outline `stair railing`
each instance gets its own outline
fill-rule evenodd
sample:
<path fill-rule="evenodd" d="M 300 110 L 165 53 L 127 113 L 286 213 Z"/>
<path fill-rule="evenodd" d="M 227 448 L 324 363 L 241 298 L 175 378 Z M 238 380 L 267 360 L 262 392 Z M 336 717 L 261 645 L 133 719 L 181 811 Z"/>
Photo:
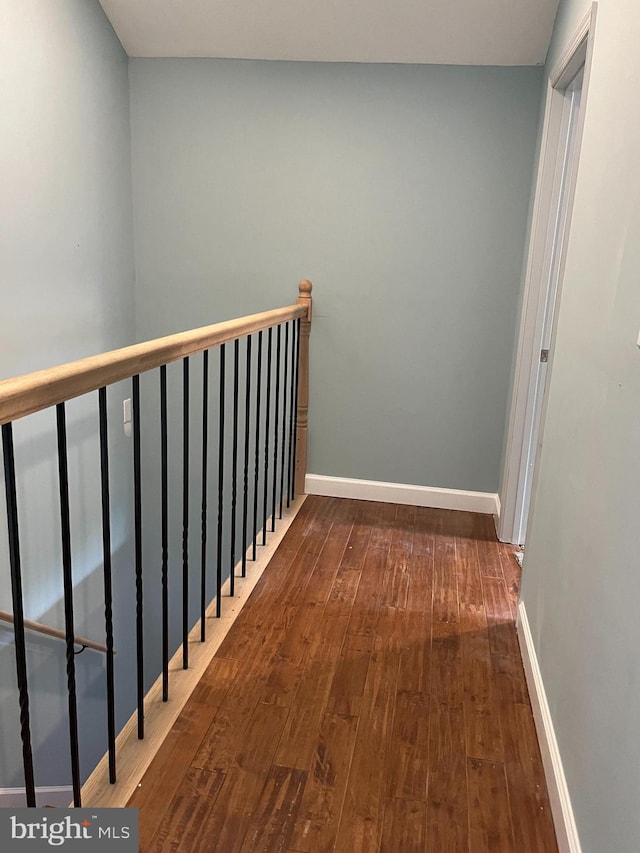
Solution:
<path fill-rule="evenodd" d="M 65 632 L 60 630 L 29 619 L 24 619 L 24 629 L 57 639 L 66 639 Z M 81 647 L 81 651 L 88 649 L 104 653 L 108 652 L 105 645 L 81 636 L 74 636 L 74 645 Z M 10 624 L 14 623 L 14 615 L 6 611 L 0 609 L 0 621 Z"/>
<path fill-rule="evenodd" d="M 17 482 L 19 476 L 14 449 L 13 423 L 19 419 L 55 406 L 65 631 L 47 628 L 44 632 L 65 639 L 70 757 L 74 806 L 82 804 L 75 666 L 76 644 L 105 651 L 109 783 L 116 783 L 116 744 L 111 556 L 111 517 L 107 399 L 109 386 L 124 380 L 131 381 L 133 445 L 133 481 L 136 623 L 137 738 L 145 737 L 142 469 L 140 374 L 159 370 L 162 473 L 161 578 L 162 588 L 162 701 L 169 699 L 168 556 L 168 467 L 167 364 L 182 361 L 183 444 L 182 613 L 182 666 L 189 668 L 189 546 L 189 440 L 190 358 L 202 354 L 202 417 L 201 450 L 202 473 L 200 639 L 205 641 L 207 606 L 205 591 L 208 573 L 206 545 L 211 509 L 207 499 L 210 380 L 209 351 L 219 350 L 219 429 L 215 616 L 222 615 L 222 583 L 225 571 L 222 528 L 226 512 L 231 514 L 229 593 L 233 597 L 237 564 L 244 578 L 248 560 L 255 560 L 258 543 L 266 544 L 268 532 L 275 531 L 276 521 L 304 490 L 307 447 L 309 346 L 312 283 L 302 280 L 296 304 L 176 334 L 0 382 L 0 415 L 7 515 L 8 551 L 13 611 L 5 619 L 13 625 L 26 805 L 37 805 L 30 719 L 29 678 L 25 632 L 37 624 L 25 618 Z M 65 403 L 73 398 L 97 392 L 100 445 L 103 578 L 104 587 L 105 645 L 75 636 L 69 476 Z M 232 461 L 232 506 L 225 506 L 225 419 L 227 371 L 226 346 L 233 348 Z M 240 436 L 240 342 L 244 339 L 244 436 Z M 251 370 L 255 350 L 257 370 Z"/>

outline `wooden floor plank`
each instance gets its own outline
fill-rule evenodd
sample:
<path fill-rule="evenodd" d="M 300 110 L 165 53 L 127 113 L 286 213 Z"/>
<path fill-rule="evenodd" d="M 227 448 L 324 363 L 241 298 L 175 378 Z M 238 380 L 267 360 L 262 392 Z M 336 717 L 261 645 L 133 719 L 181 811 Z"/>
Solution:
<path fill-rule="evenodd" d="M 338 570 L 327 601 L 321 615 L 320 622 L 310 638 L 309 654 L 312 659 L 331 662 L 335 665 L 338 661 L 351 615 L 361 576 L 361 569 L 349 567 L 345 568 L 341 565 Z"/>
<path fill-rule="evenodd" d="M 305 592 L 305 602 L 326 603 L 332 588 L 339 567 L 350 538 L 353 527 L 353 522 L 349 508 L 341 505 L 336 510 L 330 530 L 310 576 L 308 585 Z"/>
<path fill-rule="evenodd" d="M 480 514 L 467 511 L 451 511 L 445 511 L 444 519 L 448 530 L 460 541 L 467 541 L 474 544 L 478 539 L 482 537 L 485 529 L 484 516 Z"/>
<path fill-rule="evenodd" d="M 500 557 L 511 609 L 512 616 L 515 620 L 520 592 L 520 584 L 521 570 L 515 558 L 514 554 L 517 549 L 513 546 L 504 544 L 500 544 Z"/>
<path fill-rule="evenodd" d="M 520 853 L 520 849 L 514 846 L 511 818 L 504 766 L 498 762 L 468 758 L 467 765 L 469 800 L 469 851 L 500 851 L 500 853 Z"/>
<path fill-rule="evenodd" d="M 377 851 L 381 842 L 386 758 L 392 727 L 399 659 L 398 653 L 373 651 L 371 656 L 345 800 L 336 841 L 336 848 L 340 850 L 357 850 L 362 852 Z"/>
<path fill-rule="evenodd" d="M 452 708 L 460 707 L 463 701 L 465 689 L 461 639 L 458 633 L 456 623 L 450 635 L 433 637 L 431 647 L 430 684 L 432 703 Z"/>
<path fill-rule="evenodd" d="M 452 708 L 459 708 L 462 704 L 464 693 L 464 674 L 459 620 L 458 577 L 456 570 L 455 521 L 450 514 L 441 513 L 436 518 L 433 562 L 430 683 L 432 702 Z"/>
<path fill-rule="evenodd" d="M 295 823 L 306 781 L 306 772 L 288 767 L 273 765 L 270 770 L 241 848 L 242 853 L 279 853 L 287 848 Z"/>
<path fill-rule="evenodd" d="M 321 625 L 324 608 L 315 601 L 305 602 L 296 608 L 294 617 L 265 670 L 265 687 L 261 701 L 272 702 L 287 706 L 292 704 L 303 676 L 304 663 L 308 655 L 309 649 Z"/>
<path fill-rule="evenodd" d="M 478 553 L 472 540 L 456 537 L 456 563 L 464 686 L 463 699 L 467 756 L 502 761 L 504 757 L 499 713 L 491 654 L 491 647 L 486 612 L 483 581 L 478 560 Z M 492 579 L 485 579 L 484 585 L 489 585 Z"/>
<path fill-rule="evenodd" d="M 348 568 L 361 569 L 365 558 L 372 530 L 373 518 L 371 507 L 376 505 L 363 502 L 353 502 L 353 523 L 350 535 L 340 563 L 342 568 Z"/>
<path fill-rule="evenodd" d="M 496 539 L 495 530 L 495 526 L 493 517 L 488 515 L 478 516 L 480 520 L 480 529 L 475 542 L 477 549 L 479 562 L 483 577 L 490 577 L 498 579 L 504 579 L 504 577 L 500 555 L 500 546 Z"/>
<path fill-rule="evenodd" d="M 216 739 L 211 739 L 206 755 L 209 766 L 227 768 L 224 783 L 210 810 L 207 820 L 206 842 L 201 849 L 225 853 L 240 851 L 266 782 L 277 745 L 280 741 L 289 710 L 281 706 L 258 703 L 240 737 L 233 731 L 226 732 L 232 740 L 232 745 L 226 745 L 216 730 Z M 197 756 L 194 765 L 203 759 Z"/>
<path fill-rule="evenodd" d="M 387 789 L 387 797 L 426 802 L 427 790 L 429 738 L 429 722 L 430 700 L 428 694 L 399 691 L 396 696 L 392 730 L 387 751 L 387 767 L 386 771 Z"/>
<path fill-rule="evenodd" d="M 483 588 L 489 640 L 492 654 L 509 655 L 519 659 L 519 647 L 514 623 L 511 613 L 511 606 L 504 578 L 483 577 Z"/>
<path fill-rule="evenodd" d="M 315 661 L 305 670 L 302 682 L 295 698 L 295 708 L 288 716 L 274 759 L 276 764 L 304 770 L 308 769 L 317 740 L 319 728 L 324 715 L 334 675 L 335 663 Z"/>
<path fill-rule="evenodd" d="M 434 553 L 435 534 L 437 511 L 430 508 L 416 507 L 415 526 L 409 572 L 406 605 L 403 627 L 404 643 L 401 653 L 398 677 L 398 689 L 413 692 L 429 692 L 431 688 L 431 636 L 433 601 Z"/>
<path fill-rule="evenodd" d="M 505 767 L 514 835 L 515 849 L 520 853 L 557 853 L 557 849 L 549 800 L 546 788 L 541 757 L 531 710 L 527 704 L 515 704 L 505 703 L 501 709 L 505 748 Z"/>
<path fill-rule="evenodd" d="M 497 698 L 500 706 L 519 704 L 529 705 L 530 701 L 523 667 L 521 659 L 508 655 L 492 654 L 492 663 L 497 693 Z"/>
<path fill-rule="evenodd" d="M 372 528 L 369 538 L 361 575 L 347 631 L 350 634 L 357 634 L 374 637 L 382 595 L 381 582 L 385 570 L 390 544 L 390 533 L 395 515 L 395 506 L 390 504 L 378 506 L 377 522 Z"/>
<path fill-rule="evenodd" d="M 287 572 L 283 573 L 281 581 L 273 593 L 279 603 L 294 605 L 303 598 L 306 587 L 313 575 L 313 571 L 327 540 L 333 523 L 333 516 L 338 508 L 333 504 L 331 509 L 326 516 L 320 515 L 315 517 L 304 539 L 301 547 L 295 556 Z"/>
<path fill-rule="evenodd" d="M 346 635 L 332 681 L 327 704 L 327 711 L 337 714 L 353 716 L 359 716 L 361 709 L 362 699 L 368 672 L 370 656 L 373 648 L 373 638 L 356 635 Z"/>
<path fill-rule="evenodd" d="M 380 853 L 424 853 L 426 841 L 426 803 L 422 801 L 416 801 L 388 798 L 385 802 L 382 837 L 380 848 Z"/>
<path fill-rule="evenodd" d="M 357 722 L 355 717 L 327 713 L 322 721 L 309 770 L 307 782 L 291 840 L 292 849 L 305 853 L 328 853 L 333 850 L 346 789 L 355 741 Z"/>
<path fill-rule="evenodd" d="M 242 661 L 250 661 L 254 667 L 267 664 L 272 658 L 287 632 L 296 613 L 296 607 L 276 603 L 252 612 L 246 619 L 243 611 L 230 630 L 217 653 L 218 656 Z"/>
<path fill-rule="evenodd" d="M 201 827 L 200 836 L 201 846 L 196 849 L 201 853 L 239 853 L 243 843 L 270 769 L 270 762 L 259 770 L 234 767 L 225 775 L 224 782 L 208 813 L 206 823 Z M 182 851 L 178 844 L 175 851 Z"/>
<path fill-rule="evenodd" d="M 415 507 L 398 507 L 396 513 L 394 527 L 390 537 L 387 560 L 381 584 L 380 606 L 395 608 L 405 611 L 406 607 L 409 581 L 409 569 L 413 551 L 415 512 Z"/>
<path fill-rule="evenodd" d="M 387 649 L 402 652 L 408 645 L 410 641 L 406 634 L 407 622 L 406 615 L 412 563 L 415 519 L 415 507 L 397 507 L 394 528 L 390 536 L 388 551 L 380 585 L 381 587 L 375 629 L 375 647 L 382 650 Z"/>
<path fill-rule="evenodd" d="M 466 777 L 466 756 L 464 734 L 464 717 L 461 704 L 458 708 L 438 706 L 430 713 L 429 758 L 429 773 L 427 795 L 427 853 L 459 853 L 469 850 L 468 819 L 469 812 Z"/>
<path fill-rule="evenodd" d="M 380 549 L 367 552 L 358 586 L 355 600 L 347 630 L 348 634 L 358 634 L 371 637 L 375 636 L 381 597 L 379 578 L 383 573 L 386 560 L 386 552 Z"/>
<path fill-rule="evenodd" d="M 502 761 L 504 757 L 499 711 L 492 659 L 487 631 L 480 629 L 476 631 L 462 634 L 462 651 L 464 675 L 464 706 L 467 755 L 475 757 Z"/>
<path fill-rule="evenodd" d="M 335 615 L 339 613 L 346 616 L 350 615 L 355 601 L 362 573 L 362 569 L 349 566 L 346 567 L 341 565 L 337 572 L 327 600 L 327 611 L 332 611 Z"/>
<path fill-rule="evenodd" d="M 455 565 L 459 610 L 459 618 L 462 624 L 464 618 L 463 630 L 474 629 L 480 624 L 486 626 L 485 606 L 482 579 L 477 550 L 474 542 L 463 537 L 455 537 Z"/>
<path fill-rule="evenodd" d="M 139 846 L 141 851 L 154 851 L 154 853 L 177 853 L 215 849 L 208 845 L 208 835 L 207 824 L 211 810 L 225 779 L 224 775 L 216 771 L 212 772 L 192 767 L 182 779 L 178 788 L 172 797 L 169 806 L 165 811 L 151 842 L 147 843 L 141 836 Z"/>
<path fill-rule="evenodd" d="M 224 773 L 234 766 L 253 766 L 260 761 L 254 758 L 254 753 L 260 758 L 266 750 L 275 751 L 289 713 L 288 708 L 259 702 L 263 689 L 263 682 L 258 682 L 251 685 L 236 681 L 234 688 L 229 694 L 227 700 L 218 710 L 192 762 L 192 766 L 213 771 L 216 770 Z"/>
<path fill-rule="evenodd" d="M 436 531 L 434 547 L 432 608 L 432 637 L 449 637 L 453 631 L 457 633 L 457 626 L 459 618 L 458 605 L 457 578 L 455 567 L 456 553 L 454 536 L 449 533 L 445 523 L 446 515 L 439 519 Z"/>

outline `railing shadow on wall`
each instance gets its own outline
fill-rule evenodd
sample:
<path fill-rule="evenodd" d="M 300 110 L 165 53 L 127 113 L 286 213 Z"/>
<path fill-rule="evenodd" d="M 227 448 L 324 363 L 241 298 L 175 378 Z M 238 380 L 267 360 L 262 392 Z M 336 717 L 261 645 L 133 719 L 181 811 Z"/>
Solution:
<path fill-rule="evenodd" d="M 220 641 L 221 633 L 214 626 L 234 620 L 237 606 L 223 613 L 223 598 L 248 594 L 259 574 L 246 571 L 251 560 L 261 572 L 278 542 L 277 521 L 282 536 L 303 500 L 306 457 L 309 339 L 311 323 L 311 282 L 301 281 L 296 304 L 162 338 L 0 382 L 0 418 L 6 506 L 6 554 L 0 555 L 10 580 L 11 610 L 6 612 L 5 628 L 12 628 L 15 657 L 15 709 L 19 724 L 26 805 L 37 805 L 27 631 L 42 630 L 64 639 L 67 713 L 70 775 L 74 806 L 116 804 L 105 792 L 127 777 L 117 802 L 124 805 L 132 783 L 148 764 Z M 49 410 L 55 450 L 57 505 L 48 501 L 49 513 L 55 515 L 58 543 L 46 569 L 59 575 L 62 630 L 27 619 L 29 585 L 22 526 L 31 513 L 20 484 L 21 468 L 14 435 L 15 422 Z M 74 452 L 67 423 L 67 402 L 80 397 L 95 414 L 96 490 L 99 518 L 89 531 L 93 566 L 91 575 L 102 572 L 103 618 L 98 628 L 94 606 L 89 623 L 78 610 L 78 572 L 74 563 L 74 504 L 83 499 L 74 480 Z M 89 638 L 88 624 L 105 662 L 106 752 L 88 779 L 83 778 L 75 659 L 78 651 L 78 622 Z M 117 619 L 132 618 L 121 636 L 135 637 L 134 649 L 119 647 L 118 665 L 135 669 L 135 706 L 130 717 L 117 733 L 116 692 L 114 633 L 114 537 L 113 533 L 114 493 L 117 513 L 122 503 L 133 510 L 130 529 L 132 565 L 118 561 L 131 602 L 117 609 Z M 112 466 L 114 405 L 109 393 L 122 392 L 122 382 L 130 383 L 131 404 L 130 501 L 121 501 L 122 484 L 114 482 L 114 469 L 122 476 L 121 460 Z M 151 617 L 146 616 L 145 603 L 153 602 Z"/>

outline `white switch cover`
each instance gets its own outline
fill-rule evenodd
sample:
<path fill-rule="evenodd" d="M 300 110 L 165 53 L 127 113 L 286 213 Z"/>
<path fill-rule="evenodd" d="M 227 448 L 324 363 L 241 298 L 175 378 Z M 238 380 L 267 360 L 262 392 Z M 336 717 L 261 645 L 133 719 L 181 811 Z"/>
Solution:
<path fill-rule="evenodd" d="M 128 398 L 123 401 L 123 418 L 124 432 L 127 437 L 131 437 L 132 433 L 132 413 L 131 400 L 132 399 Z"/>

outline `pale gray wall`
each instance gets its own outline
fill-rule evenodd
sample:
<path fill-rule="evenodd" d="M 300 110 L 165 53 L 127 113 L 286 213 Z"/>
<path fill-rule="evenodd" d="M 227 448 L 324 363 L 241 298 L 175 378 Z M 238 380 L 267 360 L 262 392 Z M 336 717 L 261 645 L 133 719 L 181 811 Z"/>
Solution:
<path fill-rule="evenodd" d="M 127 58 L 96 0 L 0 0 L 0 265 L 0 379 L 127 344 L 134 339 L 133 258 Z M 27 617 L 63 628 L 60 600 L 62 592 L 54 411 L 15 423 L 15 439 L 20 481 L 18 493 Z M 68 412 L 73 554 L 78 632 L 99 639 L 104 636 L 96 399 L 71 402 Z M 64 644 L 29 635 L 29 666 L 37 785 L 64 784 L 69 781 Z M 113 391 L 111 409 L 114 568 L 117 594 L 125 602 L 117 607 L 117 644 L 124 650 L 128 639 L 119 627 L 130 603 L 130 442 L 123 440 L 120 419 L 122 388 Z M 11 631 L 0 630 L 0 787 L 21 785 L 21 760 Z M 103 657 L 86 652 L 77 660 L 82 719 L 82 758 L 85 773 L 105 749 Z M 0 500 L 0 608 L 10 609 L 4 488 Z M 134 694 L 121 666 L 120 721 L 127 716 Z"/>
<path fill-rule="evenodd" d="M 640 7 L 635 0 L 600 0 L 573 219 L 570 234 L 544 435 L 527 539 L 522 591 L 569 788 L 584 853 L 636 853 L 640 837 L 640 740 L 638 736 L 638 708 L 640 704 L 640 626 L 637 609 L 640 587 L 637 556 L 640 551 L 640 351 L 635 344 L 640 324 L 640 168 L 640 117 L 636 94 L 640 88 L 640 67 L 637 48 L 640 29 Z M 591 5 L 584 0 L 561 3 L 548 66 L 553 67 Z"/>
<path fill-rule="evenodd" d="M 297 279 L 309 277 L 316 284 L 311 376 L 309 471 L 314 473 L 484 491 L 497 490 L 542 73 L 540 69 L 295 64 L 214 60 L 134 60 L 130 62 L 132 142 L 138 336 L 144 338 L 295 301 Z"/>

